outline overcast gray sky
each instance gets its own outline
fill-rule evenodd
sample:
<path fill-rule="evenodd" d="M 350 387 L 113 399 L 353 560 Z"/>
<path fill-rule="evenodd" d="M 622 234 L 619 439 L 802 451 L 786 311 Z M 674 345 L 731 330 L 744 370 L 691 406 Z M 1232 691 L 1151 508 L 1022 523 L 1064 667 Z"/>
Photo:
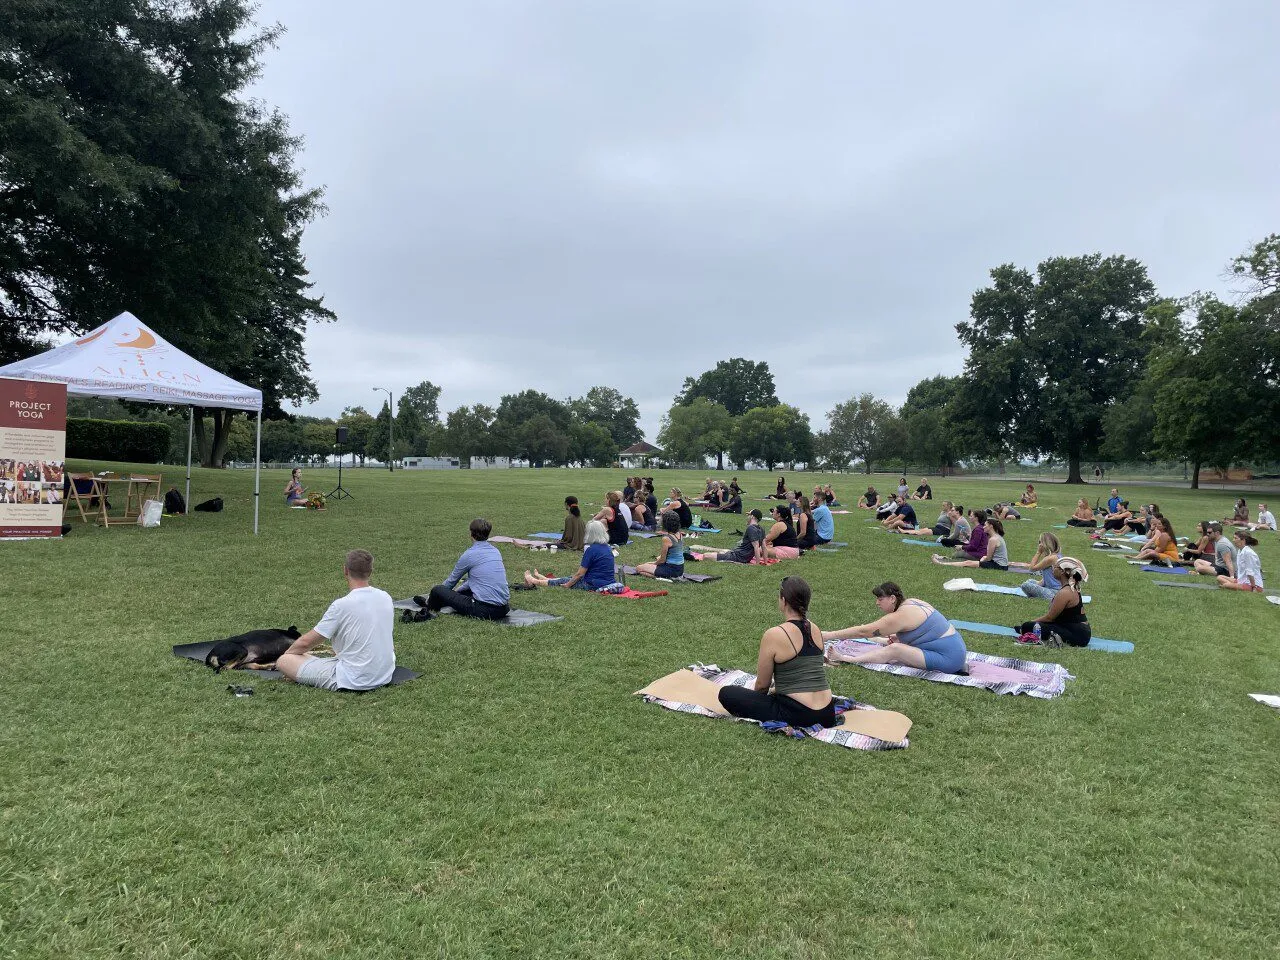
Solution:
<path fill-rule="evenodd" d="M 375 385 L 401 390 L 426 378 L 442 386 L 444 410 L 532 387 L 563 398 L 605 383 L 637 399 L 649 440 L 683 380 L 732 355 L 770 362 L 782 401 L 796 404 L 820 427 L 831 405 L 866 390 L 898 403 L 917 379 L 962 369 L 954 328 L 993 265 L 1100 251 L 1145 261 L 1162 294 L 1221 289 L 1225 261 L 1280 226 L 1276 50 L 1280 5 L 1272 0 L 1036 3 L 682 2 L 462 2 L 263 0 L 259 19 L 288 27 L 255 92 L 285 112 L 306 143 L 301 159 L 309 183 L 326 186 L 329 215 L 309 228 L 305 244 L 313 280 L 340 320 L 310 333 L 307 350 L 322 399 L 306 412 L 331 416 L 352 403 L 376 409 Z"/>

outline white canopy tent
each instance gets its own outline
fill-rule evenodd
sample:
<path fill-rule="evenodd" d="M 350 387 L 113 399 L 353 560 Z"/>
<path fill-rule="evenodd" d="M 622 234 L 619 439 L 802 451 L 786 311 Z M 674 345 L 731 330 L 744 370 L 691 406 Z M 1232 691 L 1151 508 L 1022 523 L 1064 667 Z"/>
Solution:
<path fill-rule="evenodd" d="M 165 405 L 188 405 L 189 411 L 186 499 L 190 502 L 191 458 L 195 406 L 253 411 L 257 413 L 254 490 L 254 533 L 258 533 L 259 511 L 262 413 L 262 391 L 241 384 L 179 351 L 127 311 L 82 337 L 34 357 L 0 367 L 0 377 L 66 383 L 69 395 L 100 396 Z"/>

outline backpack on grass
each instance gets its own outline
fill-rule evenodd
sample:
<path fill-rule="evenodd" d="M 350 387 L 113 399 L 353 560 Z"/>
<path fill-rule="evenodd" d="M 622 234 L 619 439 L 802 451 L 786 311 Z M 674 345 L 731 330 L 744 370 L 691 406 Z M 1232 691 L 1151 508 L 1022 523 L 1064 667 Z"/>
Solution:
<path fill-rule="evenodd" d="M 201 503 L 194 507 L 194 510 L 200 512 L 222 512 L 224 504 L 222 497 L 215 497 Z"/>

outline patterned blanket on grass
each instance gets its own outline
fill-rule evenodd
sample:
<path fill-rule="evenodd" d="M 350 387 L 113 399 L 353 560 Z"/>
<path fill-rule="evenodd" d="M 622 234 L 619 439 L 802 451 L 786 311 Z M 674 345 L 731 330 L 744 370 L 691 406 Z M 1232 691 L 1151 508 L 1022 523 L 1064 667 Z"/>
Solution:
<path fill-rule="evenodd" d="M 1044 699 L 1055 698 L 1064 692 L 1066 681 L 1075 678 L 1061 665 L 988 655 L 970 651 L 966 657 L 967 675 L 923 670 L 899 664 L 854 664 L 870 670 L 920 678 L 932 681 L 985 689 L 997 694 L 1024 695 Z M 855 656 L 874 648 L 877 644 L 858 640 L 840 640 L 827 643 L 828 657 L 833 652 L 839 656 Z"/>
<path fill-rule="evenodd" d="M 834 727 L 806 737 L 822 742 L 853 749 L 872 751 L 902 749 L 909 747 L 909 737 L 899 741 L 886 741 Z M 687 668 L 718 685 L 751 687 L 755 683 L 756 675 L 740 670 L 723 670 L 714 664 L 692 664 Z M 645 696 L 646 701 L 677 712 L 690 713 L 715 719 L 728 719 L 751 723 L 758 721 L 722 716 L 695 704 L 665 700 L 657 697 Z M 858 710 L 875 710 L 873 706 L 850 700 Z"/>

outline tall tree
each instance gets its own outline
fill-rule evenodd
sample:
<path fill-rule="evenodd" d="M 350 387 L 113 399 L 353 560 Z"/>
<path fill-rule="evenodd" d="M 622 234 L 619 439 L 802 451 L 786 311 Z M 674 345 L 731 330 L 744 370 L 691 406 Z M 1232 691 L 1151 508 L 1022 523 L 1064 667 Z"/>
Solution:
<path fill-rule="evenodd" d="M 568 405 L 536 390 L 527 389 L 517 394 L 505 395 L 501 398 L 491 430 L 495 444 L 504 455 L 539 461 L 546 459 L 545 452 L 558 450 L 558 446 L 538 440 L 531 448 L 529 440 L 538 435 L 538 431 L 525 431 L 526 426 L 536 418 L 545 418 L 566 442 L 560 454 L 561 460 L 567 447 L 567 438 L 571 415 Z M 537 456 L 529 457 L 530 448 L 537 451 Z"/>
<path fill-rule="evenodd" d="M 359 458 L 362 465 L 370 454 L 368 448 L 375 428 L 376 420 L 361 406 L 344 408 L 338 421 L 339 425 L 346 427 L 348 434 L 347 443 L 338 446 L 337 451 L 340 454 L 350 453 Z"/>
<path fill-rule="evenodd" d="M 734 418 L 753 408 L 775 406 L 779 404 L 773 377 L 766 362 L 753 362 L 739 357 L 717 362 L 715 369 L 704 372 L 696 378 L 686 378 L 680 393 L 675 399 L 676 405 L 687 405 L 699 398 L 705 398 L 722 405 Z"/>
<path fill-rule="evenodd" d="M 810 462 L 814 455 L 814 441 L 808 417 L 791 405 L 779 404 L 774 406 L 752 408 L 735 420 L 730 450 L 733 459 L 741 464 L 751 461 L 763 463 L 771 472 L 778 463 Z"/>
<path fill-rule="evenodd" d="M 619 449 L 628 447 L 642 439 L 643 435 L 638 424 L 640 413 L 636 400 L 624 396 L 615 388 L 604 386 L 593 386 L 584 397 L 569 401 L 570 411 L 579 422 L 599 424 L 608 430 L 614 443 Z"/>
<path fill-rule="evenodd" d="M 1094 255 L 1052 258 L 1040 263 L 1035 278 L 1009 264 L 992 270 L 993 285 L 973 295 L 970 320 L 956 325 L 961 340 L 969 349 L 960 408 L 990 448 L 1057 455 L 1068 461 L 1068 483 L 1082 483 L 1081 459 L 1098 454 L 1106 413 L 1117 400 L 1128 395 L 1141 372 L 1143 314 L 1155 294 L 1144 265 L 1126 257 Z"/>
<path fill-rule="evenodd" d="M 719 456 L 730 446 L 733 419 L 724 407 L 706 398 L 700 397 L 685 405 L 674 405 L 663 419 L 658 438 L 665 460 L 678 463 L 703 462 L 705 457 Z"/>
<path fill-rule="evenodd" d="M 944 475 L 959 455 L 953 419 L 954 408 L 961 382 L 959 377 L 936 376 L 918 382 L 908 393 L 901 412 L 905 437 L 906 453 L 913 461 L 930 470 L 936 469 Z"/>
<path fill-rule="evenodd" d="M 445 428 L 432 448 L 432 454 L 457 457 L 461 463 L 469 464 L 471 458 L 493 456 L 498 453 L 492 429 L 497 413 L 491 408 L 481 403 L 470 407 L 462 406 L 449 413 L 446 420 Z"/>
<path fill-rule="evenodd" d="M 91 4 L 70 0 L 13 0 L 0 6 L 0 145 L 0 328 L 17 333 L 4 339 L 10 351 L 44 332 L 81 332 L 128 308 L 179 348 L 236 379 L 262 389 L 266 416 L 279 416 L 283 402 L 317 399 L 303 348 L 307 324 L 334 317 L 311 293 L 300 242 L 305 225 L 323 212 L 320 191 L 304 188 L 294 162 L 301 141 L 290 134 L 285 118 L 247 95 L 280 29 L 258 30 L 247 0 L 158 0 Z M 220 465 L 235 412 L 209 409 L 213 436 L 203 443 L 207 465 Z M 195 420 L 203 436 L 206 417 Z"/>
<path fill-rule="evenodd" d="M 902 430 L 899 415 L 891 405 L 868 392 L 837 405 L 827 414 L 829 443 L 832 452 L 839 451 L 841 461 L 847 463 L 853 460 L 862 460 L 866 474 L 872 473 L 874 463 L 899 454 L 901 449 Z"/>
<path fill-rule="evenodd" d="M 443 388 L 425 380 L 415 386 L 404 389 L 399 399 L 397 415 L 406 410 L 412 410 L 416 417 L 425 424 L 440 421 L 439 400 Z"/>
<path fill-rule="evenodd" d="M 605 426 L 594 422 L 575 422 L 570 426 L 567 460 L 584 466 L 609 467 L 615 462 L 619 448 L 613 437 Z"/>

